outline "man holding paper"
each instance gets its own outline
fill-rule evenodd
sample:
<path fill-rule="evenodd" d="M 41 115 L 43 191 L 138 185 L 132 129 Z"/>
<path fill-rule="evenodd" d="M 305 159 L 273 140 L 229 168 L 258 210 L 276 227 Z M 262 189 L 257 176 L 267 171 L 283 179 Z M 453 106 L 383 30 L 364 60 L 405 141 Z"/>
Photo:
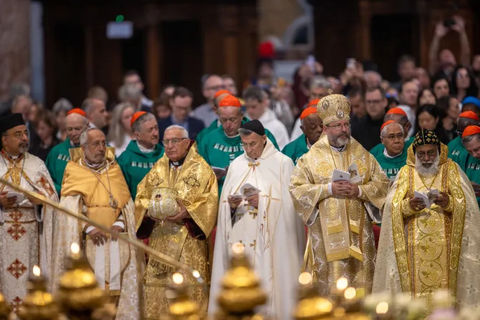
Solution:
<path fill-rule="evenodd" d="M 458 305 L 478 305 L 480 300 L 479 292 L 480 284 L 480 262 L 477 245 L 480 241 L 478 207 L 472 187 L 467 177 L 455 162 L 447 158 L 448 148 L 440 142 L 434 131 L 422 130 L 416 134 L 413 144 L 408 150 L 407 163 L 400 171 L 386 199 L 384 211 L 374 279 L 373 291 L 408 292 L 415 298 L 431 296 L 433 292 L 439 289 L 448 289 L 456 299 Z"/>
<path fill-rule="evenodd" d="M 321 295 L 328 295 L 338 278 L 346 276 L 351 286 L 364 289 L 368 293 L 371 289 L 373 277 L 375 254 L 373 231 L 367 211 L 373 208 L 382 209 L 389 182 L 375 158 L 354 139 L 350 135 L 350 102 L 344 95 L 332 94 L 321 99 L 318 105 L 318 114 L 323 121 L 324 134 L 298 162 L 290 181 L 290 190 L 296 210 L 310 229 L 305 262 L 307 270 L 313 272 L 314 280 L 320 283 Z"/>
<path fill-rule="evenodd" d="M 288 191 L 288 183 L 293 167 L 292 160 L 277 150 L 266 136 L 264 127 L 257 119 L 243 124 L 239 131 L 245 153 L 236 158 L 230 165 L 220 199 L 214 255 L 210 296 L 209 313 L 213 315 L 216 311 L 218 295 L 221 289 L 221 280 L 229 264 L 232 245 L 237 242 L 242 243 L 265 291 L 269 293 L 269 300 L 261 313 L 273 319 L 290 319 L 295 302 L 294 292 L 302 258 L 304 238 L 304 227 L 294 210 L 292 201 Z"/>

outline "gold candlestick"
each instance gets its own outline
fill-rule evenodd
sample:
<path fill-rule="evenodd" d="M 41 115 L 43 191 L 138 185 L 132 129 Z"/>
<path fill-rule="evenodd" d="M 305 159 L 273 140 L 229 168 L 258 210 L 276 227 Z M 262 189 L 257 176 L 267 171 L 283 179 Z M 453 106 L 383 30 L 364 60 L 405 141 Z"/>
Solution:
<path fill-rule="evenodd" d="M 200 320 L 201 318 L 199 314 L 200 310 L 199 305 L 194 301 L 190 299 L 189 294 L 189 287 L 190 287 L 182 273 L 177 272 L 172 275 L 171 281 L 169 285 L 169 290 L 168 294 L 172 296 L 172 303 L 170 303 L 168 310 L 170 320 Z"/>
<path fill-rule="evenodd" d="M 239 243 L 232 245 L 232 250 L 233 254 L 231 259 L 230 268 L 225 274 L 222 281 L 222 289 L 217 299 L 220 309 L 219 313 L 216 316 L 217 319 L 241 319 L 245 320 L 250 319 L 261 319 L 261 316 L 255 314 L 254 308 L 265 303 L 267 298 L 260 286 L 259 280 L 251 268 L 244 251 L 244 246 Z"/>
<path fill-rule="evenodd" d="M 85 320 L 90 319 L 93 312 L 97 309 L 102 307 L 106 302 L 107 298 L 103 290 L 99 288 L 96 278 L 84 256 L 81 254 L 79 244 L 73 243 L 71 247 L 71 254 L 67 262 L 68 265 L 67 270 L 60 278 L 59 287 L 57 298 L 64 312 L 70 320 Z"/>
<path fill-rule="evenodd" d="M 27 294 L 18 310 L 18 317 L 22 320 L 39 320 L 58 319 L 59 315 L 59 309 L 51 294 L 46 291 L 46 280 L 41 274 L 41 269 L 37 266 L 33 266 L 32 275 L 29 280 L 27 290 Z"/>
<path fill-rule="evenodd" d="M 299 284 L 299 292 L 298 294 L 299 300 L 292 316 L 297 320 L 306 320 L 329 319 L 333 319 L 333 303 L 326 298 L 319 296 L 318 286 L 313 283 L 313 279 L 311 274 L 307 272 L 301 273 L 298 280 Z"/>
<path fill-rule="evenodd" d="M 8 304 L 5 299 L 5 298 L 1 293 L 0 296 L 0 320 L 7 320 L 9 317 L 11 310 Z"/>

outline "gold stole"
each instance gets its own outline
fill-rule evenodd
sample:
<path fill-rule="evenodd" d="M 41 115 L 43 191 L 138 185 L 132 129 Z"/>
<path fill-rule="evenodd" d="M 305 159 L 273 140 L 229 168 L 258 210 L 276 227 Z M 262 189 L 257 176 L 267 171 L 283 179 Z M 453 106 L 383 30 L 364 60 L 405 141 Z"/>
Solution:
<path fill-rule="evenodd" d="M 422 183 L 413 165 L 406 166 L 400 171 L 398 179 L 398 186 L 392 201 L 392 229 L 398 270 L 403 292 L 411 292 L 412 296 L 424 296 L 429 294 L 437 288 L 447 288 L 455 295 L 456 288 L 457 271 L 460 253 L 466 207 L 465 197 L 461 188 L 460 177 L 455 164 L 450 160 L 444 160 L 440 168 L 438 180 L 432 187 L 450 194 L 450 199 L 453 203 L 451 215 L 445 215 L 442 209 L 435 205 L 428 209 L 424 209 L 426 213 L 418 214 L 405 218 L 402 209 L 402 200 L 412 197 L 415 186 L 421 191 Z M 433 177 L 427 184 L 432 183 Z"/>
<path fill-rule="evenodd" d="M 330 262 L 351 257 L 363 262 L 363 229 L 365 222 L 365 208 L 361 200 L 356 200 L 330 197 L 319 203 L 318 207 L 323 239 L 327 261 Z M 344 152 L 332 152 L 327 140 L 327 147 L 331 153 L 332 158 L 331 167 L 328 171 L 333 172 L 334 168 L 346 171 L 351 164 L 356 163 L 359 171 L 358 174 L 363 176 L 362 183 L 370 180 L 370 163 L 362 163 L 362 161 L 355 161 L 351 163 L 351 153 L 357 151 L 349 144 Z"/>

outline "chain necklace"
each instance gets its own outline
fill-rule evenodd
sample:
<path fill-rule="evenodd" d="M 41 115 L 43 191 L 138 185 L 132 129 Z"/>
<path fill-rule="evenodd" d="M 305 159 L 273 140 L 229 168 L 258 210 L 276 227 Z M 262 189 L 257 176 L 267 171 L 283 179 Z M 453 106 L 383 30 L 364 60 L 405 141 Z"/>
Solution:
<path fill-rule="evenodd" d="M 105 189 L 108 192 L 109 196 L 109 204 L 112 208 L 117 209 L 118 207 L 118 203 L 113 196 L 112 191 L 111 193 L 111 188 L 108 171 L 108 163 L 104 166 L 106 167 L 100 166 L 102 168 L 98 170 L 100 170 L 104 168 L 106 169 L 106 173 L 108 185 L 108 189 L 107 187 L 103 182 L 101 179 L 100 174 L 95 170 L 89 166 L 88 162 L 85 158 L 83 159 L 85 163 L 91 170 L 94 175 L 100 183 Z"/>

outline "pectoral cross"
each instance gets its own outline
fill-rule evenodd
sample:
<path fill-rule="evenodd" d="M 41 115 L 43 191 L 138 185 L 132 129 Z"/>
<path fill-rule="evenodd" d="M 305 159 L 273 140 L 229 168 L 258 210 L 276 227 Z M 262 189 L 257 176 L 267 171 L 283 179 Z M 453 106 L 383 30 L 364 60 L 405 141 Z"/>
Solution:
<path fill-rule="evenodd" d="M 248 162 L 248 166 L 251 167 L 253 167 L 254 171 L 256 167 L 260 165 L 261 164 L 257 161 L 253 161 L 255 162 Z"/>
<path fill-rule="evenodd" d="M 248 245 L 253 248 L 254 251 L 256 247 L 256 240 L 252 240 L 254 241 L 250 244 Z"/>
<path fill-rule="evenodd" d="M 258 214 L 258 209 L 256 208 L 254 208 L 248 212 L 253 218 L 256 218 Z"/>

